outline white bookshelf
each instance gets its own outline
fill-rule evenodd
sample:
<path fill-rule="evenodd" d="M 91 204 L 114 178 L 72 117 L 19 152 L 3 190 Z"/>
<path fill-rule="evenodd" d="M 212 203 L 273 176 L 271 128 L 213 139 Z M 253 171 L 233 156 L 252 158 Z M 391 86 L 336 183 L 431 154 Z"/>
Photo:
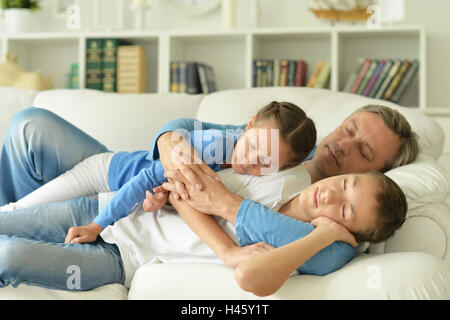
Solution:
<path fill-rule="evenodd" d="M 33 33 L 12 35 L 0 34 L 0 51 L 4 60 L 6 52 L 17 54 L 20 64 L 30 71 L 42 69 L 44 74 L 52 76 L 56 88 L 65 88 L 65 77 L 71 63 L 78 62 L 80 66 L 80 88 L 85 88 L 85 58 L 86 40 L 96 38 L 119 38 L 144 47 L 147 53 L 148 93 L 169 93 L 170 61 L 177 60 L 197 61 L 209 64 L 214 68 L 218 90 L 248 88 L 252 87 L 252 63 L 254 59 L 304 59 L 308 65 L 307 74 L 308 79 L 318 61 L 330 61 L 332 66 L 328 88 L 335 91 L 342 90 L 348 77 L 353 71 L 359 58 L 384 58 L 417 59 L 420 63 L 419 73 L 407 90 L 400 104 L 410 107 L 426 109 L 426 33 L 423 26 L 385 27 L 379 30 L 370 30 L 364 27 L 358 27 L 270 29 L 257 29 L 222 31 L 196 31 L 140 32 L 129 31 L 106 33 Z"/>

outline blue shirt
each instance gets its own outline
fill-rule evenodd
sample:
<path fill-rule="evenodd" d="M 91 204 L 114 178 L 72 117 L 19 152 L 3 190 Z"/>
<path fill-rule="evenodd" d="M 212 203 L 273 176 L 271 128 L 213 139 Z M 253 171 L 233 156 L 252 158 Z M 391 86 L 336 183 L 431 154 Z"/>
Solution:
<path fill-rule="evenodd" d="M 263 241 L 275 247 L 279 247 L 297 240 L 306 236 L 315 228 L 312 224 L 295 219 L 273 211 L 259 203 L 244 198 L 241 204 L 236 217 L 236 232 L 240 245 L 244 246 Z M 334 242 L 334 243 L 318 252 L 296 270 L 301 274 L 324 275 L 328 274 L 342 267 L 355 256 L 355 249 L 347 243 L 341 242 Z"/>
<path fill-rule="evenodd" d="M 164 170 L 159 159 L 152 160 L 147 151 L 138 151 L 134 152 L 119 152 L 114 155 L 111 161 L 108 173 L 108 181 L 111 191 L 117 191 L 113 198 L 108 202 L 99 214 L 94 220 L 95 223 L 104 228 L 131 213 L 137 205 L 143 201 L 146 197 L 145 192 L 163 184 L 167 181 L 164 177 Z M 185 130 L 182 133 L 186 140 L 189 141 L 201 158 L 207 164 L 215 171 L 219 171 L 222 164 L 226 163 L 231 157 L 236 142 L 238 138 L 244 130 L 217 129 L 210 129 L 208 130 L 196 130 L 189 132 Z M 175 131 L 171 128 L 166 128 L 167 131 Z M 165 132 L 159 131 L 158 136 Z"/>

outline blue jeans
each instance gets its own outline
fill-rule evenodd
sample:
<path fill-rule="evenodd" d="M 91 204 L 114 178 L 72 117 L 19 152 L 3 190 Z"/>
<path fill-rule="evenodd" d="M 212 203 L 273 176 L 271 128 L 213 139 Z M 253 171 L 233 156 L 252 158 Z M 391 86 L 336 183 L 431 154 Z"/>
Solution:
<path fill-rule="evenodd" d="M 82 198 L 55 203 L 9 212 L 0 213 L 0 288 L 10 285 L 15 287 L 21 284 L 35 285 L 47 288 L 78 291 L 83 290 L 88 290 L 111 283 L 124 283 L 125 275 L 119 250 L 116 245 L 104 242 L 100 237 L 96 242 L 88 244 L 64 244 L 67 232 L 70 227 L 90 224 L 98 213 L 98 200 L 94 197 L 82 197 Z"/>
<path fill-rule="evenodd" d="M 15 202 L 71 168 L 78 163 L 92 155 L 109 151 L 106 147 L 73 125 L 51 112 L 43 109 L 32 107 L 17 113 L 14 117 L 8 130 L 6 138 L 0 154 L 0 206 L 11 202 Z"/>

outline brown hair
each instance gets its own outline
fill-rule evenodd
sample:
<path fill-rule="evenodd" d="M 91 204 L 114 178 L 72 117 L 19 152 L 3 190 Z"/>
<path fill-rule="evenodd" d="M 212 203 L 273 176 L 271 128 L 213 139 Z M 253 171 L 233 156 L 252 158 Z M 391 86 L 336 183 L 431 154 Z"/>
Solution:
<path fill-rule="evenodd" d="M 316 143 L 317 134 L 314 122 L 306 116 L 305 112 L 298 106 L 289 102 L 281 102 L 273 101 L 258 112 L 255 124 L 268 119 L 275 119 L 282 139 L 286 141 L 290 146 L 295 155 L 292 162 L 280 169 L 287 169 L 295 166 L 304 161 L 313 149 Z"/>
<path fill-rule="evenodd" d="M 354 234 L 355 238 L 357 242 L 367 242 L 378 243 L 384 241 L 393 235 L 397 229 L 399 229 L 405 221 L 408 207 L 405 195 L 401 189 L 392 179 L 380 172 L 376 171 L 371 171 L 362 174 L 367 174 L 377 179 L 380 188 L 379 192 L 375 195 L 378 206 L 376 209 L 377 221 L 374 227 L 368 229 L 358 233 Z"/>
<path fill-rule="evenodd" d="M 392 159 L 388 159 L 383 168 L 379 171 L 386 172 L 394 168 L 413 162 L 416 158 L 419 152 L 418 139 L 417 135 L 413 132 L 409 123 L 401 113 L 388 107 L 379 105 L 367 105 L 358 109 L 353 113 L 362 112 L 370 112 L 379 115 L 384 123 L 400 140 L 400 147 L 397 154 Z"/>

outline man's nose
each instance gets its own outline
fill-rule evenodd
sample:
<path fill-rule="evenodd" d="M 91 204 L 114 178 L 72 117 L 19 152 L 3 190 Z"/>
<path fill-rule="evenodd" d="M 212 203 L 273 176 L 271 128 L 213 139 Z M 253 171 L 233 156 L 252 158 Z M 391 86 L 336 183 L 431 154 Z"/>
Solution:
<path fill-rule="evenodd" d="M 338 153 L 340 153 L 346 156 L 349 155 L 353 148 L 354 144 L 354 139 L 346 138 L 344 138 L 340 140 L 338 144 Z"/>

